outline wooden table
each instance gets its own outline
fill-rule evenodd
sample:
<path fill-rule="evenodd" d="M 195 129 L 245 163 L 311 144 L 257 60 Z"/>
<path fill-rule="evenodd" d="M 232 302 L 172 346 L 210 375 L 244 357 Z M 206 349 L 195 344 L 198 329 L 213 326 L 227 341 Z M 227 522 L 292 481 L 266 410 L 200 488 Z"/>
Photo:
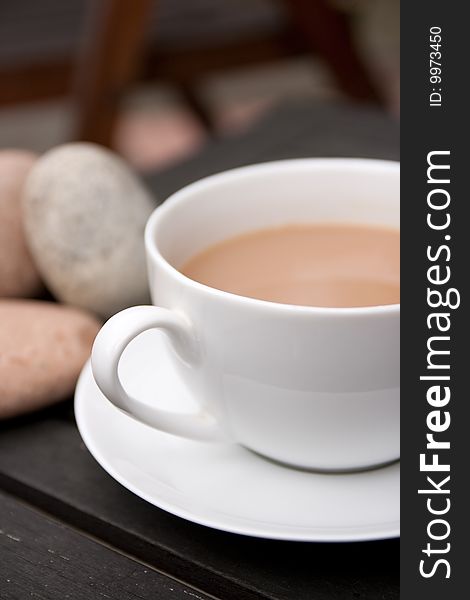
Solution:
<path fill-rule="evenodd" d="M 3 423 L 0 427 L 0 598 L 11 600 L 39 599 L 102 600 L 154 599 L 201 600 L 215 597 L 222 600 L 352 600 L 373 600 L 399 598 L 399 541 L 393 540 L 365 543 L 333 544 L 280 542 L 257 539 L 221 532 L 190 523 L 149 505 L 119 485 L 98 466 L 82 442 L 74 422 L 72 400 L 35 414 Z M 378 113 L 343 106 L 299 105 L 281 108 L 251 132 L 241 137 L 213 143 L 198 158 L 167 172 L 151 176 L 148 183 L 161 199 L 184 184 L 208 174 L 234 166 L 278 158 L 309 156 L 361 156 L 398 159 L 398 125 Z"/>

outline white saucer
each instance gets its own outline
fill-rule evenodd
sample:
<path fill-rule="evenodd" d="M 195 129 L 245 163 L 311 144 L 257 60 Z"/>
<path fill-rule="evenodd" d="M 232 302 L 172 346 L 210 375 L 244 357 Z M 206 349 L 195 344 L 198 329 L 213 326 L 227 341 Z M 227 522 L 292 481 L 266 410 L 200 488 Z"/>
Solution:
<path fill-rule="evenodd" d="M 75 397 L 75 412 L 79 430 L 86 445 L 99 464 L 122 485 L 145 500 L 171 513 L 194 522 L 221 530 L 265 538 L 305 541 L 360 541 L 395 537 L 399 535 L 399 482 L 400 468 L 398 463 L 376 470 L 351 474 L 318 474 L 294 470 L 270 462 L 237 445 L 196 442 L 159 432 L 130 418 L 110 404 L 97 388 L 88 362 L 78 381 Z M 163 336 L 151 330 L 132 342 L 121 362 L 120 375 L 127 390 L 145 401 L 157 401 L 163 406 L 186 410 L 194 404 L 171 362 L 171 352 Z"/>

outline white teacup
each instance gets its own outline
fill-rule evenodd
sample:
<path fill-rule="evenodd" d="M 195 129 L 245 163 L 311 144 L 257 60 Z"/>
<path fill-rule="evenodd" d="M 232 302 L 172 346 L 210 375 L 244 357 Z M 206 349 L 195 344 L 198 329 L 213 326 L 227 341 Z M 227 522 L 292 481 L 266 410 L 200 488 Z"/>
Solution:
<path fill-rule="evenodd" d="M 99 332 L 92 351 L 92 369 L 98 386 L 112 403 L 137 419 L 157 429 L 185 437 L 206 440 L 228 438 L 264 456 L 300 468 L 328 470 L 360 469 L 386 463 L 399 458 L 399 305 L 352 308 L 323 308 L 286 305 L 247 298 L 208 287 L 183 276 L 178 270 L 189 258 L 208 246 L 244 232 L 290 223 L 355 223 L 399 227 L 399 163 L 359 159 L 303 159 L 269 163 L 240 168 L 203 179 L 174 194 L 152 214 L 146 228 L 145 238 L 150 287 L 154 306 L 136 306 L 114 315 Z M 118 377 L 118 364 L 125 347 L 139 334 L 155 327 L 167 334 L 176 352 L 179 370 L 201 408 L 197 414 L 181 414 L 145 404 L 127 394 Z"/>

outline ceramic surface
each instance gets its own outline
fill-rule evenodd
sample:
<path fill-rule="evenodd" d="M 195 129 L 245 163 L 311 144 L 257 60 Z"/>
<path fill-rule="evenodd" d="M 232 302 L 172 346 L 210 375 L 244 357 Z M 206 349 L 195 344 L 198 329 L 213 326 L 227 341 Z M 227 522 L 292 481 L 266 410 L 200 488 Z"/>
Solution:
<path fill-rule="evenodd" d="M 104 398 L 93 379 L 90 366 L 86 364 L 78 384 L 75 399 L 75 411 L 80 432 L 90 451 L 105 470 L 125 487 L 154 505 L 188 520 L 222 530 L 254 536 L 278 539 L 306 541 L 354 541 L 386 538 L 399 536 L 399 464 L 364 472 L 347 474 L 318 474 L 284 467 L 262 458 L 235 443 L 199 442 L 160 432 L 135 420 L 116 408 Z M 149 403 L 181 413 L 194 408 L 194 401 L 175 368 L 170 346 L 162 334 L 152 331 L 144 334 L 130 344 L 121 362 L 120 375 L 127 390 Z"/>
<path fill-rule="evenodd" d="M 399 305 L 358 308 L 322 308 L 285 305 L 247 298 L 210 288 L 188 279 L 177 270 L 194 253 L 211 244 L 246 231 L 283 224 L 305 222 L 343 222 L 399 227 L 399 165 L 393 162 L 356 159 L 307 159 L 268 163 L 238 169 L 204 179 L 179 191 L 154 212 L 146 227 L 146 247 L 153 306 L 134 307 L 112 317 L 97 336 L 92 357 L 94 376 L 101 390 L 117 406 L 155 428 L 196 439 L 228 439 L 275 460 L 305 468 L 341 470 L 364 468 L 399 458 Z M 155 327 L 167 333 L 179 358 L 177 369 L 199 403 L 193 415 L 182 416 L 141 401 L 141 396 L 127 393 L 116 374 L 122 351 L 137 334 Z"/>

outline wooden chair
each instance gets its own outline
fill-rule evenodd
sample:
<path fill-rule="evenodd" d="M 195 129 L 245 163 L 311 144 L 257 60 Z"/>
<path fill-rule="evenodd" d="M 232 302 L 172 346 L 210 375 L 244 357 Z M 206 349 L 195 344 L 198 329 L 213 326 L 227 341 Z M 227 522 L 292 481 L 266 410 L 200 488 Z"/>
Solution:
<path fill-rule="evenodd" d="M 215 47 L 200 47 L 196 49 L 182 49 L 171 54 L 151 53 L 145 55 L 143 43 L 145 27 L 152 5 L 151 0 L 102 0 L 93 5 L 87 44 L 79 63 L 76 84 L 78 103 L 77 138 L 110 146 L 120 99 L 139 71 L 176 85 L 206 128 L 212 129 L 211 117 L 194 92 L 194 84 L 201 77 L 219 69 L 267 61 L 308 51 L 318 53 L 329 65 L 341 89 L 348 95 L 357 100 L 378 101 L 378 95 L 356 53 L 346 19 L 325 0 L 285 0 L 293 25 L 280 34 L 262 39 L 250 39 Z"/>
<path fill-rule="evenodd" d="M 197 82 L 211 73 L 237 67 L 272 61 L 288 57 L 314 53 L 323 58 L 330 68 L 340 89 L 354 100 L 380 102 L 379 96 L 355 50 L 347 18 L 326 0 L 281 0 L 287 16 L 285 27 L 277 31 L 245 36 L 224 42 L 207 40 L 205 44 L 177 46 L 170 50 L 160 44 L 148 45 L 145 37 L 148 21 L 160 0 L 90 0 L 83 46 L 76 60 L 59 60 L 49 65 L 26 65 L 19 69 L 0 69 L 2 84 L 0 91 L 0 104 L 43 98 L 72 91 L 75 102 L 76 114 L 75 139 L 91 141 L 108 146 L 112 144 L 114 128 L 122 97 L 136 78 L 155 79 L 176 86 L 187 103 L 208 131 L 213 127 L 211 117 L 196 93 Z"/>

